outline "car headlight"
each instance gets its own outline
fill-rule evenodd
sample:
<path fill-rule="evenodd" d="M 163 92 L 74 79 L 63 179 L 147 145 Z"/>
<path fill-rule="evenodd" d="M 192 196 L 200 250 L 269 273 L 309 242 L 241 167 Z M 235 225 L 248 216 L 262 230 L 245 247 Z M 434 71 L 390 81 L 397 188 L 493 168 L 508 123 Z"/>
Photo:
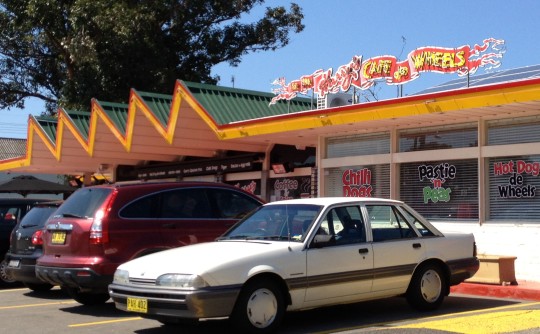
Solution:
<path fill-rule="evenodd" d="M 158 277 L 156 281 L 156 285 L 160 286 L 175 287 L 191 289 L 196 289 L 208 286 L 208 283 L 204 279 L 197 275 L 177 274 L 165 274 Z"/>
<path fill-rule="evenodd" d="M 129 272 L 125 270 L 117 269 L 114 274 L 113 281 L 113 283 L 120 284 L 128 284 L 129 282 Z"/>

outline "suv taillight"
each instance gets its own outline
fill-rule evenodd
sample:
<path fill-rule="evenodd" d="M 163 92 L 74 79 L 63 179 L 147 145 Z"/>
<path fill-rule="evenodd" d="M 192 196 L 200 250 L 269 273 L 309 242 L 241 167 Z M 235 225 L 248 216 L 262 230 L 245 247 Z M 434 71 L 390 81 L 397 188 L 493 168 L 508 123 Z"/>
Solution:
<path fill-rule="evenodd" d="M 111 207 L 114 202 L 114 200 L 118 193 L 118 190 L 115 189 L 103 207 L 95 212 L 94 220 L 90 229 L 90 233 L 89 240 L 90 244 L 96 245 L 100 245 L 109 242 L 108 226 L 106 224 L 106 218 L 111 209 Z"/>
<path fill-rule="evenodd" d="M 43 245 L 43 240 L 42 236 L 43 234 L 43 230 L 38 230 L 33 233 L 31 241 L 33 245 L 39 246 Z"/>

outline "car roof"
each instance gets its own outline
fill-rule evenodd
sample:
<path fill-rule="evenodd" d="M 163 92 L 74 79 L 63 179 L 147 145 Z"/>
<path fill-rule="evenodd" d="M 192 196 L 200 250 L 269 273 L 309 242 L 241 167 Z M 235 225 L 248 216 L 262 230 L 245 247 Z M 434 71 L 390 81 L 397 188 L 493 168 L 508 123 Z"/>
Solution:
<path fill-rule="evenodd" d="M 47 202 L 54 201 L 51 199 L 39 199 L 19 198 L 0 198 L 0 204 L 3 205 L 29 204 Z"/>
<path fill-rule="evenodd" d="M 389 199 L 372 197 L 317 197 L 319 198 L 314 198 L 294 199 L 275 201 L 265 205 L 286 204 L 307 204 L 328 206 L 337 204 L 354 203 L 372 203 L 376 202 L 378 203 L 383 202 L 391 204 L 403 204 L 403 202 L 401 201 Z"/>

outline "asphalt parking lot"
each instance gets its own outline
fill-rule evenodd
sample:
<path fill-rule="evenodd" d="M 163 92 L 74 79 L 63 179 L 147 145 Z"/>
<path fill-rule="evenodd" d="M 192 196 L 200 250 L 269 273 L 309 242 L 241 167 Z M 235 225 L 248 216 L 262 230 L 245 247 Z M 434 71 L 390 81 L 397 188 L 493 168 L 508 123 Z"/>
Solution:
<path fill-rule="evenodd" d="M 412 310 L 403 298 L 394 298 L 343 306 L 331 307 L 287 314 L 279 333 L 367 333 L 371 332 L 384 333 L 440 333 L 444 331 L 463 333 L 471 332 L 473 328 L 475 333 L 491 333 L 495 331 L 505 333 L 535 333 L 540 327 L 540 303 L 515 300 L 477 297 L 465 295 L 451 295 L 445 301 L 440 309 L 434 312 L 420 313 Z M 234 332 L 226 320 L 203 321 L 196 326 L 178 328 L 162 326 L 159 322 L 140 318 L 137 314 L 123 312 L 116 309 L 111 300 L 104 305 L 91 307 L 81 305 L 71 299 L 57 288 L 45 293 L 36 293 L 24 288 L 0 289 L 0 319 L 3 325 L 3 333 L 129 333 L 152 334 L 178 332 L 187 333 L 230 333 Z"/>

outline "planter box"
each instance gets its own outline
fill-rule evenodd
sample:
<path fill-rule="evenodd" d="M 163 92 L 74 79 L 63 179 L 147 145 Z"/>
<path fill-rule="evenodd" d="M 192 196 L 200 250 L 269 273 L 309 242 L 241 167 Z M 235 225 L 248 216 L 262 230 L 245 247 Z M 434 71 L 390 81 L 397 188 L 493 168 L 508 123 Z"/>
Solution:
<path fill-rule="evenodd" d="M 517 257 L 513 256 L 487 255 L 478 255 L 478 259 L 480 260 L 480 267 L 477 273 L 473 277 L 466 280 L 466 282 L 477 283 L 483 283 L 503 285 L 517 285 L 517 281 L 515 277 L 515 268 L 514 263 Z"/>

